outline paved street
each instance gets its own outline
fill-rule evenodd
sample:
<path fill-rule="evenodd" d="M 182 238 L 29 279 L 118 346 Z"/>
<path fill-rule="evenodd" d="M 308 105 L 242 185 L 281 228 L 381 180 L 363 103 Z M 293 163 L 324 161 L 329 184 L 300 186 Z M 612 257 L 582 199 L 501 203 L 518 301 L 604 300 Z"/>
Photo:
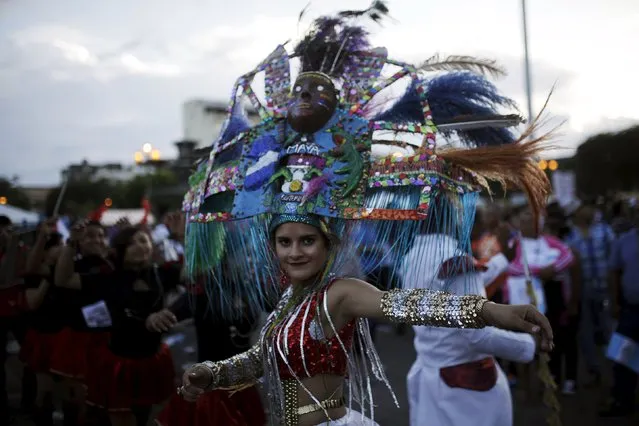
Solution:
<path fill-rule="evenodd" d="M 376 384 L 374 390 L 378 406 L 375 419 L 383 426 L 408 426 L 408 414 L 405 385 L 405 377 L 414 359 L 411 332 L 404 336 L 398 336 L 390 330 L 380 330 L 378 337 L 378 348 L 389 378 L 400 402 L 400 409 L 395 407 L 386 388 L 381 384 Z M 564 416 L 564 426 L 635 426 L 639 424 L 639 414 L 632 419 L 616 420 L 599 420 L 596 414 L 602 397 L 601 391 L 593 390 L 581 390 L 578 395 L 570 397 L 561 397 Z M 543 426 L 545 416 L 540 402 L 526 402 L 525 392 L 516 388 L 514 393 L 515 403 L 515 426 Z M 195 347 L 194 334 L 191 327 L 187 326 L 174 332 L 168 339 L 173 345 L 176 366 L 189 365 L 193 362 Z M 20 366 L 13 356 L 7 366 L 14 406 L 18 401 Z M 17 420 L 16 426 L 32 425 L 24 420 Z"/>

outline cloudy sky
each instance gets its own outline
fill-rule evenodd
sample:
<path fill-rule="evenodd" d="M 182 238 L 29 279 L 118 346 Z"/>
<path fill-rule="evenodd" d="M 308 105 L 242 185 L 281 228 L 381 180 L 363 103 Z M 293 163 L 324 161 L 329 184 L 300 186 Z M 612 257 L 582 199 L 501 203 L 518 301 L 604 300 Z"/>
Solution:
<path fill-rule="evenodd" d="M 175 155 L 172 142 L 182 137 L 181 102 L 192 97 L 226 101 L 234 79 L 268 55 L 277 44 L 297 37 L 307 25 L 297 26 L 297 16 L 308 0 L 238 0 L 230 3 L 219 0 L 0 0 L 0 127 L 2 142 L 0 175 L 18 175 L 24 185 L 57 184 L 61 167 L 86 158 L 91 162 L 132 161 L 133 153 L 145 142 L 151 142 L 167 156 Z M 639 38 L 639 2 L 632 0 L 528 0 L 529 35 L 533 73 L 534 106 L 539 109 L 554 82 L 558 85 L 551 102 L 551 113 L 567 120 L 560 143 L 566 156 L 591 133 L 621 129 L 639 121 L 637 72 L 639 59 L 634 45 Z M 434 53 L 479 55 L 497 58 L 510 74 L 496 83 L 509 95 L 518 100 L 525 112 L 521 12 L 520 0 L 450 0 L 444 1 L 390 0 L 392 18 L 374 34 L 375 44 L 387 46 L 392 57 L 416 63 Z M 369 0 L 317 0 L 310 5 L 309 18 L 344 8 L 364 8 Z"/>

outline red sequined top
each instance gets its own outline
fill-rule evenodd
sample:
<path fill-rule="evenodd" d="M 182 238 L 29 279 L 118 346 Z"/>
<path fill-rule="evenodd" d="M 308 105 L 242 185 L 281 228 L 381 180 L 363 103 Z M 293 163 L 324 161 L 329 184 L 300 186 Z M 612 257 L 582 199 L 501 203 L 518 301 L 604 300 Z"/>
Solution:
<path fill-rule="evenodd" d="M 320 319 L 315 320 L 319 313 L 317 309 L 319 303 L 319 311 L 323 312 L 323 298 L 326 292 L 324 291 L 303 304 L 296 317 L 289 328 L 286 342 L 288 351 L 286 362 L 280 356 L 278 365 L 280 378 L 284 380 L 293 378 L 289 366 L 298 378 L 308 378 L 323 374 L 332 375 L 346 375 L 348 364 L 347 354 L 350 350 L 352 344 L 355 324 L 355 319 L 351 321 L 338 331 L 339 341 L 335 335 L 328 339 L 323 338 L 324 333 L 332 335 L 332 327 L 327 325 L 323 333 Z M 342 342 L 347 353 L 345 353 L 339 340 Z M 303 354 L 300 342 L 302 338 Z"/>

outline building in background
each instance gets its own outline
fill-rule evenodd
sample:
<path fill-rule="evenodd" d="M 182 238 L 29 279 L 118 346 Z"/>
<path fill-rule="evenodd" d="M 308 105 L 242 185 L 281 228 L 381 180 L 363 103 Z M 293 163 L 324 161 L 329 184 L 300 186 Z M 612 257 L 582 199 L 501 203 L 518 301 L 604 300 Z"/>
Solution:
<path fill-rule="evenodd" d="M 227 109 L 228 103 L 207 100 L 195 99 L 184 102 L 182 110 L 183 130 L 183 140 L 175 142 L 178 152 L 178 157 L 171 162 L 170 168 L 176 175 L 180 183 L 174 186 L 159 189 L 154 193 L 158 196 L 173 197 L 181 198 L 188 190 L 188 179 L 196 162 L 201 159 L 208 158 L 212 144 L 219 133 L 228 113 Z M 259 120 L 259 116 L 254 108 L 248 106 L 246 110 L 247 116 L 255 125 Z"/>
<path fill-rule="evenodd" d="M 70 182 L 84 181 L 95 182 L 102 180 L 113 182 L 119 182 L 128 181 L 136 176 L 148 174 L 163 168 L 170 168 L 172 162 L 165 160 L 155 159 L 131 165 L 125 165 L 118 163 L 94 164 L 89 163 L 85 158 L 81 163 L 71 164 L 61 172 L 63 181 L 68 178 Z"/>
<path fill-rule="evenodd" d="M 196 99 L 184 102 L 182 109 L 183 139 L 196 142 L 196 146 L 207 146 L 211 144 L 215 135 L 217 135 L 225 119 L 227 106 L 224 102 L 219 102 Z"/>
<path fill-rule="evenodd" d="M 163 198 L 176 208 L 180 205 L 181 199 L 188 189 L 188 179 L 196 162 L 201 159 L 208 157 L 213 142 L 219 133 L 227 115 L 227 103 L 198 99 L 193 99 L 182 103 L 182 120 L 183 134 L 181 140 L 174 142 L 178 155 L 173 158 L 160 157 L 160 151 L 147 142 L 141 145 L 139 150 L 134 152 L 134 162 L 129 164 L 114 163 L 94 164 L 86 159 L 79 163 L 71 164 L 61 171 L 61 183 L 67 179 L 71 182 L 127 182 L 138 176 L 150 175 L 160 170 L 167 170 L 175 175 L 179 183 L 176 185 L 153 188 L 152 198 Z M 28 192 L 33 205 L 43 207 L 49 193 L 53 188 L 24 188 Z M 246 110 L 248 118 L 255 124 L 260 120 L 257 111 L 249 105 Z"/>
<path fill-rule="evenodd" d="M 227 115 L 227 110 L 228 104 L 223 102 L 197 99 L 185 101 L 182 109 L 183 135 L 183 139 L 196 142 L 199 148 L 204 148 L 210 146 L 218 134 Z M 255 109 L 250 106 L 246 108 L 249 119 L 255 123 L 260 119 Z"/>

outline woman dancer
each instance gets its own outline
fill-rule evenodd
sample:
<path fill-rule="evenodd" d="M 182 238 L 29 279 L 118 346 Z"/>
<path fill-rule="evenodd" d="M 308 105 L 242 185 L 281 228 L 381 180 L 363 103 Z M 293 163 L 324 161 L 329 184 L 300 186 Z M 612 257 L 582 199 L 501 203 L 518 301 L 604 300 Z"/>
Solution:
<path fill-rule="evenodd" d="M 109 318 L 112 323 L 109 345 L 100 349 L 94 356 L 95 369 L 89 369 L 87 403 L 108 410 L 112 426 L 141 426 L 147 423 L 151 407 L 168 399 L 174 388 L 174 366 L 168 346 L 161 341 L 162 332 L 168 331 L 177 321 L 175 316 L 169 309 L 163 308 L 165 293 L 181 283 L 181 265 L 152 265 L 153 249 L 149 235 L 143 231 L 130 227 L 120 231 L 113 241 L 115 272 L 86 275 L 81 275 L 74 271 L 73 257 L 75 252 L 73 245 L 66 247 L 58 263 L 55 280 L 56 285 L 80 290 L 93 300 L 102 300 L 108 309 L 99 313 L 102 317 Z M 75 229 L 73 240 L 81 241 L 83 229 Z"/>
<path fill-rule="evenodd" d="M 37 392 L 34 410 L 34 421 L 37 426 L 52 425 L 54 382 L 50 372 L 52 356 L 58 346 L 57 335 L 63 327 L 63 323 L 60 318 L 60 304 L 61 300 L 52 287 L 53 277 L 53 270 L 63 244 L 61 235 L 52 231 L 51 224 L 48 220 L 40 228 L 35 244 L 30 253 L 27 266 L 28 273 L 25 277 L 26 290 L 25 295 L 28 309 L 32 312 L 28 315 L 28 331 L 21 346 L 20 359 L 36 374 Z"/>
<path fill-rule="evenodd" d="M 336 420 L 338 426 L 371 423 L 364 415 L 374 416 L 370 378 L 387 381 L 371 341 L 366 318 L 383 319 L 407 324 L 471 328 L 489 325 L 542 334 L 542 349 L 551 349 L 552 333 L 545 318 L 531 306 L 506 306 L 489 303 L 479 295 L 460 296 L 424 289 L 381 291 L 344 271 L 365 244 L 358 238 L 360 221 L 370 221 L 381 244 L 392 243 L 392 260 L 401 259 L 428 217 L 461 223 L 454 237 L 470 252 L 469 234 L 479 189 L 486 186 L 486 179 L 496 179 L 525 188 L 533 206 L 542 208 L 549 189 L 548 181 L 532 160 L 541 149 L 540 139 L 525 142 L 532 129 L 517 140 L 502 128 L 519 122 L 519 118 L 497 115 L 495 106 L 509 103 L 484 78 L 472 73 L 456 73 L 426 80 L 420 72 L 465 67 L 470 61 L 476 69 L 495 69 L 493 62 L 468 59 L 430 60 L 419 68 L 387 58 L 386 49 L 371 49 L 365 29 L 348 24 L 351 18 L 366 16 L 377 22 L 388 11 L 382 0 L 363 11 L 344 11 L 333 17 L 321 17 L 293 51 L 301 60 L 301 72 L 291 84 L 288 52 L 280 45 L 257 69 L 241 77 L 233 91 L 228 119 L 208 159 L 200 164 L 190 180 L 191 188 L 183 203 L 190 219 L 187 231 L 186 258 L 190 274 L 209 273 L 208 287 L 219 314 L 233 315 L 232 303 L 239 293 L 251 308 L 259 309 L 275 289 L 283 291 L 279 304 L 263 328 L 259 343 L 247 352 L 224 361 L 198 364 L 186 373 L 180 393 L 190 400 L 210 389 L 238 390 L 264 377 L 271 424 L 314 425 Z M 390 109 L 379 110 L 370 102 L 379 91 L 406 76 L 407 91 Z M 446 134 L 454 133 L 476 148 L 435 151 L 435 119 Z M 224 280 L 220 264 L 226 251 L 243 254 L 231 268 L 233 275 L 251 271 L 252 280 Z M 263 119 L 252 127 L 241 114 L 242 94 L 252 100 Z M 266 103 L 260 102 L 250 85 L 258 72 L 265 72 Z M 450 200 L 446 209 L 430 208 L 436 195 Z M 394 135 L 401 132 L 416 137 L 409 142 L 396 140 Z M 350 348 L 354 339 L 363 350 L 355 357 Z M 268 286 L 281 273 L 281 290 Z M 381 71 L 386 66 L 398 68 L 391 78 Z M 351 407 L 354 400 L 365 413 L 360 416 Z M 376 136 L 376 130 L 387 131 L 387 136 Z"/>
<path fill-rule="evenodd" d="M 552 345 L 552 332 L 545 318 L 530 305 L 510 306 L 494 304 L 477 295 L 458 296 L 424 290 L 410 290 L 383 292 L 363 281 L 326 275 L 326 267 L 339 244 L 337 238 L 320 218 L 311 216 L 278 216 L 272 221 L 271 232 L 274 247 L 278 260 L 291 284 L 263 329 L 261 342 L 249 351 L 221 362 L 197 364 L 184 374 L 184 387 L 179 391 L 187 400 L 194 400 L 204 392 L 219 388 L 238 388 L 255 383 L 263 374 L 263 356 L 278 351 L 288 352 L 288 360 L 279 360 L 276 365 L 285 392 L 287 424 L 318 425 L 332 420 L 332 425 L 358 425 L 360 420 L 359 415 L 345 406 L 344 377 L 351 360 L 348 356 L 358 318 L 367 317 L 416 325 L 468 328 L 478 328 L 488 325 L 541 335 L 543 348 L 548 351 Z"/>
<path fill-rule="evenodd" d="M 61 331 L 56 339 L 57 343 L 55 352 L 51 355 L 51 371 L 62 379 L 63 387 L 63 402 L 64 426 L 72 426 L 82 422 L 85 416 L 86 382 L 87 372 L 91 365 L 96 366 L 92 362 L 94 353 L 104 347 L 108 342 L 108 331 L 104 328 L 88 327 L 82 313 L 82 307 L 98 302 L 87 293 L 77 289 L 59 288 L 57 290 L 64 303 L 60 310 L 59 315 L 64 318 L 65 328 Z M 108 274 L 113 272 L 113 266 L 107 257 L 108 251 L 108 246 L 103 228 L 99 222 L 90 221 L 85 223 L 84 230 L 80 236 L 74 235 L 77 244 L 74 265 L 74 270 L 81 275 L 93 275 Z"/>

